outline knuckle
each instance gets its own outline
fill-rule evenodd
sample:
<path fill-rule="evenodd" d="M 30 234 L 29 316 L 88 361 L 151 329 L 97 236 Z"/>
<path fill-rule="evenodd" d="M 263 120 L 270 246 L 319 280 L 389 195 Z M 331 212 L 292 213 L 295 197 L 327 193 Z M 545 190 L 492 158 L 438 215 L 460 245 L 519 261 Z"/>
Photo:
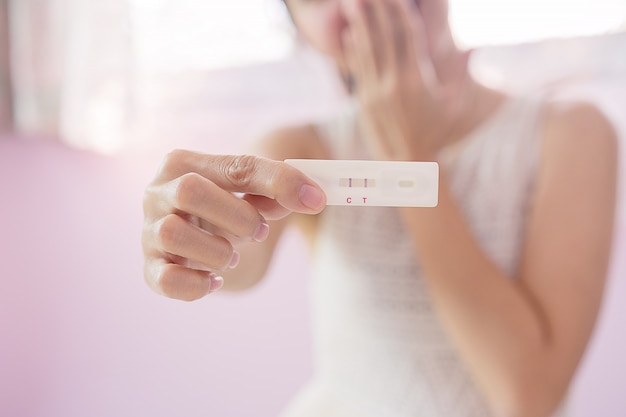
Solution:
<path fill-rule="evenodd" d="M 167 252 L 175 252 L 182 238 L 182 224 L 183 220 L 176 214 L 169 214 L 158 222 L 155 233 L 157 243 L 161 248 Z"/>
<path fill-rule="evenodd" d="M 230 224 L 236 226 L 238 237 L 251 236 L 258 226 L 260 219 L 259 212 L 249 203 L 243 201 L 233 208 L 229 214 L 230 219 Z"/>
<path fill-rule="evenodd" d="M 156 287 L 157 291 L 166 297 L 186 301 L 193 301 L 202 298 L 206 293 L 208 289 L 208 284 L 195 280 L 190 282 L 182 277 L 180 275 L 176 269 L 170 265 L 167 265 L 161 269 L 157 278 Z"/>
<path fill-rule="evenodd" d="M 191 152 L 180 149 L 176 149 L 167 153 L 163 159 L 157 174 L 157 178 L 163 177 L 167 178 L 176 177 L 180 169 L 185 166 L 187 160 L 190 153 Z"/>
<path fill-rule="evenodd" d="M 168 167 L 177 166 L 183 163 L 189 153 L 190 152 L 180 149 L 174 149 L 166 154 L 163 160 L 162 167 Z"/>
<path fill-rule="evenodd" d="M 158 291 L 166 297 L 176 299 L 180 296 L 180 290 L 177 286 L 177 281 L 169 271 L 172 271 L 168 268 L 163 268 L 162 272 L 161 272 L 157 283 Z"/>
<path fill-rule="evenodd" d="M 204 259 L 202 261 L 204 265 L 210 268 L 218 270 L 227 270 L 235 250 L 230 241 L 223 237 L 215 236 L 207 245 Z"/>
<path fill-rule="evenodd" d="M 380 92 L 381 96 L 387 98 L 396 96 L 400 92 L 402 87 L 398 81 L 397 77 L 393 76 L 388 76 L 382 81 L 381 86 L 381 90 Z"/>
<path fill-rule="evenodd" d="M 185 174 L 178 179 L 175 190 L 174 203 L 178 209 L 185 211 L 189 208 L 194 206 L 194 202 L 198 197 L 200 193 L 198 191 L 201 186 L 203 179 L 200 174 L 191 172 Z"/>
<path fill-rule="evenodd" d="M 144 264 L 144 280 L 148 287 L 152 289 L 152 290 L 156 292 L 160 292 L 158 286 L 158 279 L 159 277 L 154 274 L 152 268 L 149 267 L 149 263 L 146 261 Z"/>
<path fill-rule="evenodd" d="M 141 238 L 141 242 L 142 250 L 145 259 L 147 260 L 154 250 L 157 243 L 154 238 L 154 236 L 151 225 L 146 221 L 144 221 L 142 228 Z"/>
<path fill-rule="evenodd" d="M 142 204 L 143 211 L 144 217 L 148 217 L 153 210 L 155 201 L 157 200 L 158 190 L 158 186 L 153 184 L 149 184 L 144 190 Z"/>
<path fill-rule="evenodd" d="M 218 263 L 221 269 L 226 269 L 229 265 L 234 253 L 234 249 L 230 243 L 225 239 L 220 239 L 219 243 L 215 245 L 214 250 L 214 255 L 216 259 L 216 263 Z"/>
<path fill-rule="evenodd" d="M 362 103 L 365 110 L 370 113 L 375 112 L 379 109 L 380 104 L 382 100 L 382 95 L 379 89 L 373 92 L 369 92 L 363 96 Z"/>
<path fill-rule="evenodd" d="M 371 91 L 364 91 L 360 92 L 360 101 L 362 106 L 367 107 L 371 106 L 371 105 L 373 101 L 373 95 Z"/>
<path fill-rule="evenodd" d="M 245 188 L 249 186 L 257 167 L 259 159 L 257 157 L 250 155 L 240 155 L 226 159 L 221 166 L 222 171 L 226 178 L 237 188 Z"/>

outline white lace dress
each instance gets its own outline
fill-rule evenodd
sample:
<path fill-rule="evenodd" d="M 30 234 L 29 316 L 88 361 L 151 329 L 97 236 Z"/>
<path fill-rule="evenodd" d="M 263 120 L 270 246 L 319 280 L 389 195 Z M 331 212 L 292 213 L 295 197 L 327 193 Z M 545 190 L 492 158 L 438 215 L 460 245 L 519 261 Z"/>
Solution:
<path fill-rule="evenodd" d="M 316 249 L 311 286 L 315 377 L 288 406 L 282 417 L 486 417 L 492 416 L 480 391 L 444 332 L 435 313 L 410 240 L 395 208 L 345 207 L 328 207 L 323 213 Z M 515 98 L 504 103 L 489 120 L 461 141 L 442 152 L 440 162 L 463 213 L 483 248 L 493 261 L 512 276 L 517 269 L 529 199 L 537 170 L 543 105 L 540 100 Z M 354 106 L 349 105 L 339 118 L 317 126 L 336 159 L 370 159 L 355 122 Z"/>

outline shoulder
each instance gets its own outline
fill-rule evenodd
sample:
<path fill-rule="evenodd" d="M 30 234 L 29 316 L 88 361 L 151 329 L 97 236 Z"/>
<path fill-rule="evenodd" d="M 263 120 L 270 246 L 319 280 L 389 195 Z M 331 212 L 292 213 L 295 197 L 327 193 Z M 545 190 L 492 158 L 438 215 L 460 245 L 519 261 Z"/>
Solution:
<path fill-rule="evenodd" d="M 542 157 L 545 162 L 556 162 L 569 163 L 588 161 L 583 165 L 599 163 L 617 164 L 618 144 L 616 132 L 612 124 L 596 105 L 586 102 L 552 102 L 547 104 Z"/>
<path fill-rule="evenodd" d="M 300 125 L 286 126 L 271 131 L 254 144 L 252 151 L 257 154 L 276 160 L 282 160 L 291 158 L 308 159 L 326 159 L 328 156 L 328 152 L 314 124 L 304 124 Z"/>
<path fill-rule="evenodd" d="M 590 223 L 596 223 L 600 217 L 611 218 L 616 202 L 618 167 L 618 145 L 617 134 L 607 117 L 592 103 L 549 103 L 547 108 L 545 128 L 539 166 L 537 186 L 535 194 L 535 206 L 551 207 L 550 211 L 558 214 L 562 219 L 569 217 L 565 213 L 572 216 L 571 222 L 578 222 L 587 217 Z"/>

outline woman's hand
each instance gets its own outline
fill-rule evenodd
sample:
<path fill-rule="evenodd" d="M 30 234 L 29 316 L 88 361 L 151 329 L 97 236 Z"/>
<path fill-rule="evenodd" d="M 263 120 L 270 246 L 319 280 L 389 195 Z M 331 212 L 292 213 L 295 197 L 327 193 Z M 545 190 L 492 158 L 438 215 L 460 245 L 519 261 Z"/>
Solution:
<path fill-rule="evenodd" d="M 354 0 L 351 7 L 345 7 L 350 26 L 343 34 L 344 51 L 347 64 L 356 85 L 356 95 L 359 101 L 367 139 L 372 142 L 375 151 L 384 158 L 395 160 L 405 159 L 414 160 L 430 159 L 443 144 L 445 139 L 458 116 L 460 108 L 456 94 L 465 80 L 466 66 L 459 72 L 459 76 L 448 85 L 442 85 L 436 74 L 428 48 L 420 13 L 412 0 Z"/>
<path fill-rule="evenodd" d="M 230 156 L 204 155 L 186 151 L 174 151 L 166 157 L 156 177 L 146 188 L 144 199 L 144 224 L 142 236 L 144 255 L 144 275 L 149 286 L 157 292 L 169 297 L 185 300 L 195 300 L 222 287 L 223 280 L 218 273 L 237 267 L 239 255 L 235 248 L 239 242 L 263 242 L 269 234 L 268 220 L 281 219 L 291 212 L 316 214 L 325 207 L 325 195 L 318 186 L 299 171 L 282 162 L 251 156 Z"/>

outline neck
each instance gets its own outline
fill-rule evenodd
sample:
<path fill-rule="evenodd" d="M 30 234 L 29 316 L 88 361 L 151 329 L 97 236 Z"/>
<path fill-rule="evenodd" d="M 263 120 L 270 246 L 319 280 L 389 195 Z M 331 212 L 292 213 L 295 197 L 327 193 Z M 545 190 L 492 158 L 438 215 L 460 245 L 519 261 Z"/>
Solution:
<path fill-rule="evenodd" d="M 437 76 L 443 91 L 454 103 L 454 115 L 450 124 L 443 132 L 442 143 L 447 145 L 461 140 L 493 114 L 493 113 L 506 98 L 505 94 L 487 87 L 473 78 L 469 71 L 469 60 L 471 56 L 471 51 L 460 51 L 456 47 L 446 48 L 449 53 L 432 58 Z"/>
<path fill-rule="evenodd" d="M 461 140 L 489 118 L 500 106 L 507 97 L 504 93 L 491 89 L 483 85 L 470 77 L 462 95 L 458 97 L 460 109 L 458 115 L 445 136 L 441 141 L 447 145 Z"/>

